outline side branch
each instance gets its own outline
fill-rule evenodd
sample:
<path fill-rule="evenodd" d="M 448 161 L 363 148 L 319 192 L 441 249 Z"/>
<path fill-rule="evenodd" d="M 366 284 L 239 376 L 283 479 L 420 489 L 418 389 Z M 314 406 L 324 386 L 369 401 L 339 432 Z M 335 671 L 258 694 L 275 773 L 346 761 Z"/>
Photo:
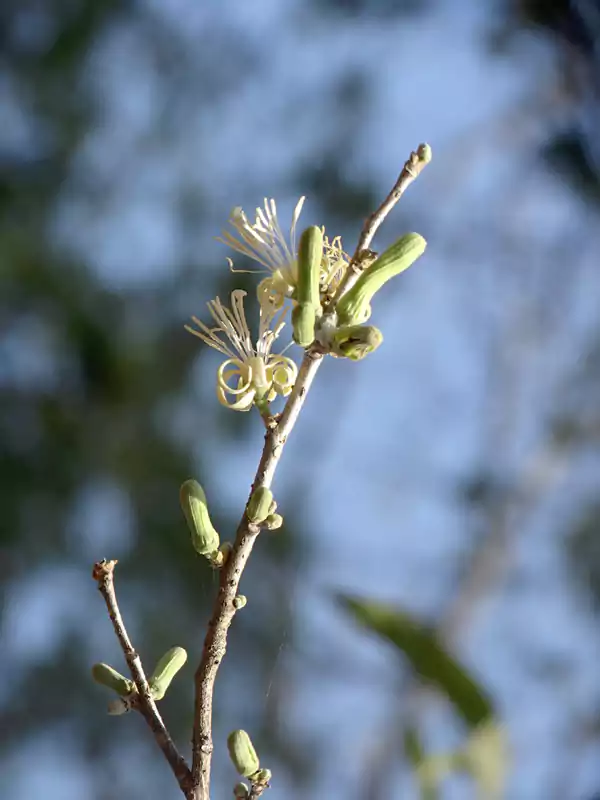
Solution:
<path fill-rule="evenodd" d="M 135 706 L 145 719 L 174 774 L 183 793 L 188 797 L 192 787 L 192 775 L 187 764 L 178 751 L 162 719 L 150 691 L 140 658 L 132 645 L 119 609 L 114 586 L 114 571 L 117 560 L 104 560 L 94 564 L 93 577 L 97 582 L 98 588 L 106 604 L 109 616 L 138 692 L 139 701 Z"/>
<path fill-rule="evenodd" d="M 426 144 L 420 144 L 415 151 L 411 152 L 394 186 L 379 207 L 365 220 L 357 246 L 344 279 L 340 284 L 336 292 L 335 301 L 345 294 L 354 285 L 361 272 L 360 267 L 364 253 L 368 252 L 376 232 L 407 189 L 431 160 L 431 148 Z"/>
<path fill-rule="evenodd" d="M 431 151 L 428 145 L 422 144 L 410 154 L 393 188 L 377 210 L 366 219 L 362 230 L 357 249 L 357 254 L 369 247 L 379 227 L 407 189 L 418 176 L 431 159 Z"/>

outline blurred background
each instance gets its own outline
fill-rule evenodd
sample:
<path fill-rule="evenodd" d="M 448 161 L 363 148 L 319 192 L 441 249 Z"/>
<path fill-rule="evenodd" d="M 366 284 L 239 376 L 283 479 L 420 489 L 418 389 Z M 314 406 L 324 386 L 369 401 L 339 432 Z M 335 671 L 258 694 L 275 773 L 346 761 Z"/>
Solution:
<path fill-rule="evenodd" d="M 445 644 L 490 695 L 511 747 L 505 796 L 513 800 L 592 800 L 600 791 L 600 318 L 600 103 L 600 9 L 595 0 L 308 0 L 231 0 L 5 0 L 0 11 L 0 304 L 0 425 L 1 569 L 0 796 L 12 800 L 105 800 L 179 797 L 178 790 L 140 716 L 107 717 L 108 693 L 89 678 L 95 660 L 125 667 L 90 569 L 99 558 L 118 558 L 117 589 L 129 630 L 148 668 L 171 645 L 184 645 L 191 658 L 160 707 L 179 745 L 189 755 L 192 683 L 217 578 L 193 552 L 178 502 L 178 486 L 190 476 L 204 484 L 221 536 L 230 536 L 243 510 L 264 434 L 258 414 L 234 414 L 214 401 L 218 356 L 182 330 L 192 313 L 206 319 L 205 301 L 256 279 L 227 272 L 227 248 L 215 241 L 234 205 L 252 209 L 275 196 L 284 228 L 299 195 L 307 196 L 302 222 L 322 224 L 352 252 L 363 220 L 388 192 L 411 149 L 426 140 L 435 158 L 391 215 L 373 243 L 380 251 L 407 230 L 418 230 L 430 243 L 425 257 L 377 297 L 372 321 L 384 331 L 385 345 L 360 365 L 331 359 L 324 364 L 289 444 L 274 485 L 285 529 L 260 538 L 242 584 L 250 604 L 235 620 L 216 695 L 215 797 L 229 797 L 235 779 L 224 741 L 232 728 L 248 728 L 275 777 L 267 797 L 360 800 L 420 797 L 402 742 L 407 724 L 417 725 L 429 752 L 453 749 L 466 733 L 441 693 L 425 696 L 407 661 L 393 647 L 358 628 L 334 599 L 339 591 L 391 602 L 438 631 Z M 476 797 L 471 780 L 451 775 L 439 793 L 443 799 Z"/>

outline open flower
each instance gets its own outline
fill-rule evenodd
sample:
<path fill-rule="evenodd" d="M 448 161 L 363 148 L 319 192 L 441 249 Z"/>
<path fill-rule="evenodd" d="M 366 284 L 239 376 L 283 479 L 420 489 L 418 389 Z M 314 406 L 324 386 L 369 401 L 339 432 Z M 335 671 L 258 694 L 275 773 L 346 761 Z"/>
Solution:
<path fill-rule="evenodd" d="M 336 289 L 344 276 L 350 261 L 349 256 L 343 251 L 342 246 L 341 237 L 337 236 L 330 240 L 327 236 L 324 237 L 323 257 L 320 280 L 321 294 L 332 294 Z"/>
<path fill-rule="evenodd" d="M 264 199 L 264 208 L 257 208 L 255 222 L 251 225 L 244 211 L 239 206 L 232 211 L 229 221 L 235 232 L 224 231 L 220 241 L 261 264 L 268 275 L 258 285 L 258 297 L 261 307 L 273 306 L 280 309 L 285 299 L 294 297 L 298 277 L 297 262 L 296 229 L 305 198 L 301 197 L 295 207 L 290 228 L 289 243 L 278 221 L 275 199 Z M 349 259 L 342 249 L 340 236 L 330 240 L 325 236 L 320 285 L 324 295 L 338 284 L 348 264 Z M 232 270 L 234 263 L 228 258 Z"/>
<path fill-rule="evenodd" d="M 290 228 L 289 244 L 278 221 L 275 199 L 264 199 L 264 208 L 257 208 L 255 222 L 251 225 L 243 209 L 238 207 L 232 211 L 229 221 L 235 232 L 236 236 L 227 231 L 223 231 L 223 238 L 219 240 L 261 264 L 269 274 L 259 287 L 259 298 L 262 307 L 264 299 L 269 299 L 272 304 L 278 307 L 282 305 L 285 298 L 291 296 L 296 284 L 296 226 L 306 197 L 301 197 L 295 207 Z"/>
<path fill-rule="evenodd" d="M 290 358 L 271 353 L 272 346 L 284 325 L 285 309 L 280 310 L 272 306 L 261 307 L 258 339 L 255 347 L 252 342 L 244 311 L 243 300 L 246 295 L 245 291 L 238 289 L 231 292 L 231 309 L 224 306 L 218 297 L 206 303 L 217 326 L 210 328 L 195 317 L 191 317 L 197 327 L 185 326 L 188 331 L 229 358 L 219 368 L 217 374 L 217 395 L 220 402 L 233 410 L 248 411 L 255 402 L 270 402 L 278 395 L 286 396 L 291 392 L 297 376 L 297 366 Z"/>

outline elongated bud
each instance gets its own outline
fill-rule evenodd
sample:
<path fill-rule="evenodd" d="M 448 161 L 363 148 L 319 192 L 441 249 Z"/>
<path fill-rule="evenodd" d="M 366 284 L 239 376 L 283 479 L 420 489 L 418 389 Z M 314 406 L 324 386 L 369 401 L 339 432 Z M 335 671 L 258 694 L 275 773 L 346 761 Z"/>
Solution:
<path fill-rule="evenodd" d="M 242 782 L 238 782 L 234 787 L 233 794 L 236 800 L 245 800 L 248 798 L 250 790 L 248 786 Z"/>
<path fill-rule="evenodd" d="M 254 491 L 251 496 L 247 505 L 246 511 L 249 521 L 255 523 L 262 523 L 270 514 L 273 502 L 273 495 L 270 489 L 265 486 L 259 486 Z"/>
<path fill-rule="evenodd" d="M 303 347 L 307 347 L 314 341 L 315 335 L 315 325 L 317 317 L 315 305 L 304 303 L 300 303 L 293 308 L 292 313 L 293 338 L 296 343 Z"/>
<path fill-rule="evenodd" d="M 307 303 L 318 309 L 320 305 L 320 295 L 319 290 L 321 265 L 323 256 L 323 230 L 315 226 L 311 226 L 303 232 L 299 243 L 297 265 L 298 272 L 297 293 L 296 299 L 299 304 Z"/>
<path fill-rule="evenodd" d="M 109 665 L 104 663 L 98 663 L 93 665 L 92 670 L 93 679 L 98 683 L 107 687 L 113 690 L 122 697 L 129 695 L 132 691 L 136 691 L 134 682 L 119 673 Z"/>
<path fill-rule="evenodd" d="M 259 759 L 248 734 L 243 730 L 236 730 L 229 734 L 227 742 L 230 757 L 233 764 L 240 775 L 250 778 L 259 770 L 260 766 Z"/>
<path fill-rule="evenodd" d="M 164 696 L 171 682 L 176 674 L 183 666 L 187 659 L 187 652 L 181 647 L 173 647 L 162 656 L 159 660 L 151 677 L 149 680 L 149 684 L 152 696 L 155 700 L 161 700 Z"/>
<path fill-rule="evenodd" d="M 371 311 L 370 302 L 375 293 L 390 279 L 407 269 L 418 257 L 422 255 L 426 247 L 426 240 L 417 233 L 410 233 L 405 235 L 378 257 L 361 275 L 355 284 L 337 303 L 338 321 L 339 326 L 365 322 L 370 317 Z"/>
<path fill-rule="evenodd" d="M 303 348 L 311 345 L 315 337 L 315 321 L 321 315 L 320 296 L 319 290 L 321 266 L 323 255 L 323 230 L 315 226 L 311 226 L 304 231 L 299 242 L 297 265 L 298 275 L 295 297 L 296 304 L 292 312 L 293 340 Z"/>
<path fill-rule="evenodd" d="M 239 610 L 245 607 L 247 603 L 247 596 L 239 594 L 235 597 L 232 602 L 235 609 Z"/>
<path fill-rule="evenodd" d="M 280 528 L 283 523 L 283 519 L 282 515 L 275 513 L 270 513 L 267 517 L 262 524 L 265 529 L 270 530 L 276 530 Z"/>
<path fill-rule="evenodd" d="M 205 493 L 199 483 L 192 478 L 183 483 L 180 489 L 180 503 L 190 531 L 194 548 L 199 555 L 209 556 L 220 547 L 220 536 L 213 526 L 210 519 Z"/>
<path fill-rule="evenodd" d="M 353 360 L 360 360 L 378 348 L 383 341 L 383 336 L 380 330 L 374 326 L 354 325 L 340 327 L 334 334 L 332 345 L 332 351 L 335 355 Z"/>

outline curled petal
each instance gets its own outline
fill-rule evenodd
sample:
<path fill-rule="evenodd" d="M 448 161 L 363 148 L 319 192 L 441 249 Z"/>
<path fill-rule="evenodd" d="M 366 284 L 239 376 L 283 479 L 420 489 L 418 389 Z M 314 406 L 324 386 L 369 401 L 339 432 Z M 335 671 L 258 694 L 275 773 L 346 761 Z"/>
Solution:
<path fill-rule="evenodd" d="M 238 359 L 227 359 L 220 367 L 217 374 L 217 396 L 221 404 L 234 410 L 246 411 L 250 409 L 254 401 L 256 392 L 251 383 L 251 377 L 245 364 Z M 232 386 L 230 381 L 237 376 L 237 387 Z M 233 395 L 233 400 L 228 398 Z M 233 368 L 228 369 L 232 364 Z"/>
<path fill-rule="evenodd" d="M 251 375 L 246 365 L 240 359 L 228 359 L 219 366 L 217 374 L 217 383 L 224 391 L 230 394 L 241 394 L 251 388 Z M 238 375 L 238 383 L 237 388 L 233 388 L 230 384 L 231 379 Z M 233 365 L 234 369 L 228 369 L 229 365 Z"/>
<path fill-rule="evenodd" d="M 285 300 L 285 295 L 283 294 L 274 287 L 272 277 L 268 277 L 260 281 L 257 288 L 257 296 L 261 309 L 264 309 L 269 312 L 273 309 L 277 309 L 281 308 Z"/>
<path fill-rule="evenodd" d="M 235 401 L 230 401 L 227 397 L 226 393 L 219 387 L 217 387 L 217 396 L 220 403 L 231 410 L 244 411 L 249 411 L 254 402 L 256 392 L 252 389 Z"/>
<path fill-rule="evenodd" d="M 297 365 L 290 359 L 283 356 L 275 356 L 270 359 L 268 366 L 272 376 L 273 388 L 277 393 L 286 396 L 290 393 L 295 383 L 297 375 Z"/>

